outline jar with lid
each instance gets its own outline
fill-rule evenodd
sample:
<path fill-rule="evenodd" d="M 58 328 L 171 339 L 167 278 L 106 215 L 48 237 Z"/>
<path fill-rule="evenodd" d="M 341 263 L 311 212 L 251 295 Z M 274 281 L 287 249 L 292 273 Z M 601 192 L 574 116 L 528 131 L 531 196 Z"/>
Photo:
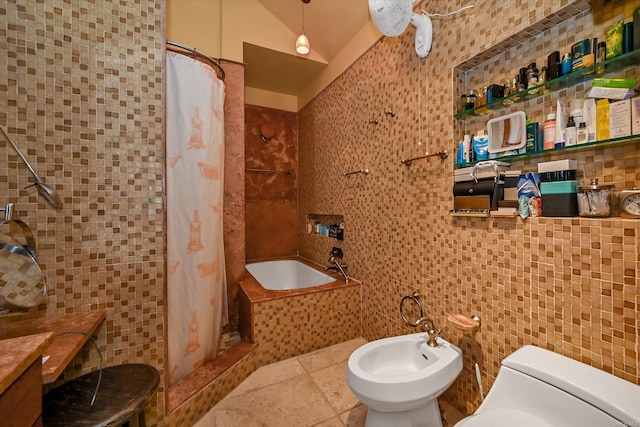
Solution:
<path fill-rule="evenodd" d="M 539 75 L 539 71 L 537 67 L 535 62 L 530 64 L 526 67 L 527 88 L 531 88 L 538 85 Z M 538 92 L 538 89 L 530 90 L 530 93 L 534 94 Z"/>
<path fill-rule="evenodd" d="M 599 184 L 597 177 L 591 180 L 590 184 L 579 185 L 578 188 L 579 192 L 577 196 L 579 215 L 587 217 L 606 217 L 610 216 L 611 210 L 611 200 L 613 185 L 611 184 Z"/>
<path fill-rule="evenodd" d="M 472 89 L 467 97 L 467 102 L 466 109 L 469 110 L 474 109 L 476 106 L 477 90 L 473 89 Z"/>

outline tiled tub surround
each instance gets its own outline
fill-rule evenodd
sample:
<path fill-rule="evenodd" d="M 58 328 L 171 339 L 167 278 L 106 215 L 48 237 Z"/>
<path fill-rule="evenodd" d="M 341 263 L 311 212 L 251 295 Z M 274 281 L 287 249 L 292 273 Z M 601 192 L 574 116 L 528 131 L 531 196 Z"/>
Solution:
<path fill-rule="evenodd" d="M 248 272 L 240 283 L 240 327 L 241 335 L 258 344 L 258 365 L 260 366 L 302 354 L 361 336 L 361 306 L 360 283 L 354 279 L 347 282 L 333 274 L 335 281 L 324 285 L 303 289 L 273 291 L 264 289 Z M 295 259 L 317 269 L 322 267 L 300 258 Z"/>
<path fill-rule="evenodd" d="M 306 212 L 339 212 L 345 216 L 345 239 L 340 245 L 349 258 L 349 272 L 362 281 L 363 305 L 363 335 L 368 341 L 414 331 L 404 326 L 398 312 L 399 300 L 417 290 L 426 312 L 441 327 L 449 314 L 481 315 L 483 327 L 473 335 L 462 334 L 449 324 L 444 337 L 463 349 L 464 371 L 444 396 L 467 414 L 475 410 L 480 401 L 473 368 L 476 361 L 481 369 L 485 393 L 494 382 L 502 359 L 526 343 L 547 348 L 639 384 L 640 370 L 638 309 L 640 304 L 640 221 L 617 218 L 596 219 L 580 218 L 480 219 L 451 217 L 454 155 L 443 161 L 433 157 L 406 167 L 399 160 L 442 149 L 453 152 L 461 136 L 452 117 L 458 106 L 454 99 L 452 67 L 527 27 L 570 2 L 563 0 L 546 0 L 539 2 L 510 2 L 486 0 L 465 13 L 448 18 L 434 18 L 434 45 L 429 57 L 420 61 L 414 51 L 414 30 L 410 29 L 399 39 L 384 38 L 299 112 L 299 170 L 315 172 L 299 174 L 299 255 L 321 264 L 331 244 L 328 239 L 306 233 Z M 541 158 L 514 163 L 513 169 L 534 169 L 537 162 L 571 157 L 578 160 L 583 177 L 600 177 L 602 182 L 615 183 L 617 188 L 640 186 L 640 143 L 610 148 L 595 148 L 562 157 L 548 154 Z M 640 1 L 592 2 L 599 10 L 597 18 L 588 13 L 583 19 L 590 26 L 568 27 L 536 47 L 535 57 L 593 35 L 602 36 L 605 23 L 625 16 L 626 22 Z M 469 2 L 423 2 L 418 7 L 432 13 L 453 11 Z M 368 176 L 342 177 L 343 172 L 369 167 Z M 397 113 L 392 119 L 382 113 L 389 107 Z M 512 57 L 508 60 L 527 66 L 526 60 Z M 372 116 L 378 116 L 378 126 L 367 123 Z"/>

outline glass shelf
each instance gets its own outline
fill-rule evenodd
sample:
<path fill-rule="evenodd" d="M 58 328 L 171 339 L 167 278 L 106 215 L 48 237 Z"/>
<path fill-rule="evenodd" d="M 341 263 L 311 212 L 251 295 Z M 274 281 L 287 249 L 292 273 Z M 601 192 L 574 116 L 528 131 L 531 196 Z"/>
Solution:
<path fill-rule="evenodd" d="M 568 146 L 546 150 L 513 155 L 503 156 L 488 160 L 504 161 L 508 162 L 526 159 L 538 158 L 548 154 L 553 154 L 573 152 L 577 152 L 595 148 L 605 148 L 613 146 L 620 146 L 640 141 L 640 134 L 637 134 L 629 136 L 597 141 L 593 141 L 586 143 L 572 146 Z M 478 162 L 469 162 L 471 163 L 455 164 L 455 169 L 457 169 L 472 166 Z"/>
<path fill-rule="evenodd" d="M 616 57 L 594 65 L 589 67 L 582 68 L 565 75 L 544 83 L 497 100 L 488 104 L 471 109 L 465 110 L 454 115 L 454 119 L 467 120 L 471 120 L 502 109 L 510 107 L 515 104 L 528 101 L 574 84 L 589 81 L 596 77 L 600 77 L 622 69 L 629 66 L 636 65 L 640 62 L 640 49 Z M 603 66 L 604 70 L 599 72 Z"/>

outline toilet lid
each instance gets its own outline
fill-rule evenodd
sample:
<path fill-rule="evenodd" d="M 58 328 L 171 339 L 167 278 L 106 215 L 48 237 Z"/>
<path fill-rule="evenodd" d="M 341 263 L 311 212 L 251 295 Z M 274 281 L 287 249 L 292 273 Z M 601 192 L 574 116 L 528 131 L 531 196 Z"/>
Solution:
<path fill-rule="evenodd" d="M 504 409 L 484 412 L 465 418 L 458 423 L 453 427 L 511 427 L 515 426 L 522 427 L 554 427 L 529 413 L 513 409 Z"/>

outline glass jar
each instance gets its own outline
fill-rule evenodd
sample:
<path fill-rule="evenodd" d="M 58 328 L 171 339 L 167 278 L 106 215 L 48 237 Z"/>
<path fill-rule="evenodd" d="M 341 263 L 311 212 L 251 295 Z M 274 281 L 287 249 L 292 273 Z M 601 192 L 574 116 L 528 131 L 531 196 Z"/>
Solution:
<path fill-rule="evenodd" d="M 590 183 L 578 186 L 579 193 L 577 194 L 579 215 L 587 217 L 606 217 L 610 216 L 611 210 L 611 200 L 613 185 L 609 184 L 598 184 L 598 178 L 593 178 Z"/>

